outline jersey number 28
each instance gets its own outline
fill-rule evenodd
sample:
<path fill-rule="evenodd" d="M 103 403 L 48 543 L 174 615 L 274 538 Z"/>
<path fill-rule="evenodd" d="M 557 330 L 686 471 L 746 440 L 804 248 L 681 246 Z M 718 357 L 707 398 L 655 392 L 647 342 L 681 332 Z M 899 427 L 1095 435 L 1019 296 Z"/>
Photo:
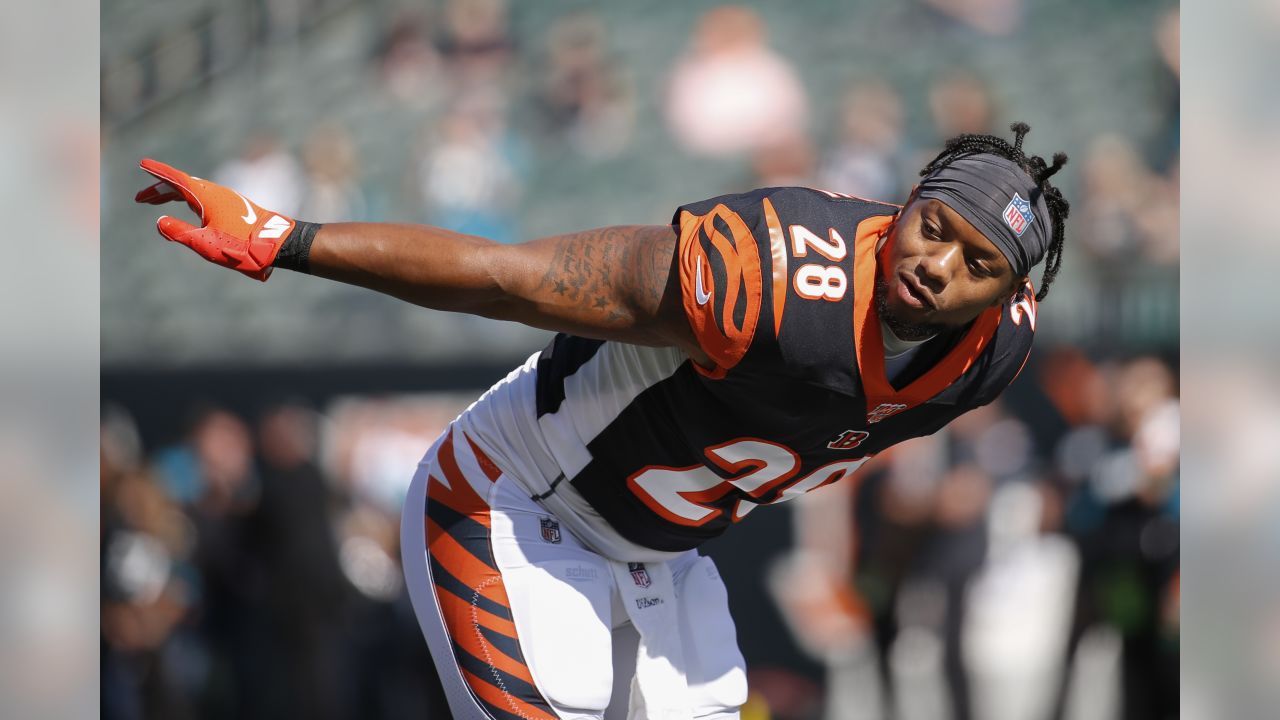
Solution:
<path fill-rule="evenodd" d="M 867 457 L 831 462 L 796 480 L 801 463 L 797 454 L 786 446 L 766 440 L 746 437 L 706 448 L 704 453 L 711 462 L 735 476 L 726 478 L 702 464 L 685 467 L 647 466 L 628 478 L 627 483 L 632 492 L 652 510 L 671 522 L 694 527 L 704 525 L 722 514 L 719 501 L 735 488 L 749 496 L 735 501 L 731 518 L 735 523 L 760 504 L 783 502 L 845 477 L 866 461 Z M 781 489 L 771 500 L 763 500 L 769 493 Z"/>
<path fill-rule="evenodd" d="M 838 302 L 845 296 L 848 284 L 847 276 L 842 266 L 817 263 L 807 263 L 798 268 L 793 277 L 793 287 L 799 296 L 806 299 Z M 839 263 L 846 257 L 847 249 L 845 241 L 835 228 L 829 228 L 825 239 L 801 225 L 794 224 L 789 227 L 792 255 L 797 258 L 807 258 L 810 249 L 831 262 Z"/>

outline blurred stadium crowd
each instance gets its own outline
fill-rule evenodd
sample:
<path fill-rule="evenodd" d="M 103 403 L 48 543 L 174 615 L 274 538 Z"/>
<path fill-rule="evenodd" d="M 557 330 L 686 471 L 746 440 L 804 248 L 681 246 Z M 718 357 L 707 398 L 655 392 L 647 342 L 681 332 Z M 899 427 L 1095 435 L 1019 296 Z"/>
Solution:
<path fill-rule="evenodd" d="M 479 350 L 517 360 L 542 336 L 413 308 L 332 283 L 276 282 L 264 289 L 201 268 L 194 259 L 157 251 L 147 212 L 131 204 L 144 154 L 229 184 L 267 207 L 313 221 L 360 220 L 432 223 L 508 242 L 609 224 L 666 222 L 675 207 L 690 200 L 775 184 L 803 184 L 900 202 L 945 138 L 961 132 L 1006 132 L 1012 119 L 1031 123 L 1030 148 L 1045 155 L 1064 148 L 1073 157 L 1059 183 L 1072 203 L 1068 264 L 1044 309 L 1044 336 L 1095 350 L 1170 348 L 1177 341 L 1178 181 L 1178 14 L 1161 0 L 1133 3 L 928 0 L 806 3 L 802 8 L 718 6 L 706 1 L 645 8 L 626 2 L 593 7 L 565 0 L 507 6 L 505 0 L 357 3 L 350 0 L 262 0 L 149 7 L 144 0 L 115 0 L 103 9 L 103 239 L 103 363 L 243 361 L 455 360 Z M 207 300 L 245 313 L 208 313 Z"/>
<path fill-rule="evenodd" d="M 710 545 L 730 589 L 758 711 L 779 718 L 1044 718 L 1056 706 L 1068 718 L 1166 718 L 1177 716 L 1179 411 L 1174 371 L 1154 356 L 1097 363 L 1065 348 L 1039 359 L 1007 399 L 969 414 L 938 435 L 910 442 L 873 462 L 842 490 L 823 490 L 821 517 L 802 509 L 790 551 L 785 527 L 753 521 L 726 542 Z M 269 717 L 294 712 L 306 717 L 431 717 L 432 670 L 399 577 L 398 513 L 412 470 L 424 449 L 467 402 L 466 394 L 335 398 L 318 409 L 300 401 L 268 405 L 249 417 L 212 405 L 194 407 L 176 442 L 149 449 L 127 410 L 108 404 L 102 426 L 103 717 Z M 795 640 L 750 619 L 767 600 L 760 574 L 772 562 L 770 586 Z M 799 658 L 796 644 L 821 664 Z"/>
<path fill-rule="evenodd" d="M 492 379 L 547 341 L 543 332 L 422 310 L 334 284 L 280 276 L 264 287 L 160 247 L 145 212 L 130 207 L 139 156 L 150 155 L 235 187 L 264 206 L 313 221 L 366 220 L 432 223 L 506 242 L 603 224 L 665 221 L 678 203 L 758 186 L 799 184 L 900 201 L 946 137 L 1031 122 L 1028 146 L 1044 156 L 1063 148 L 1073 157 L 1061 184 L 1072 205 L 1064 270 L 1038 315 L 1040 339 L 1026 371 L 1002 401 L 873 461 L 844 490 L 823 490 L 822 505 L 753 518 L 727 542 L 708 546 L 727 582 L 754 693 L 743 718 L 1121 718 L 1170 718 L 1178 715 L 1178 9 L 1166 2 L 1053 2 L 936 0 L 791 3 L 753 9 L 709 2 L 593 5 L 578 2 L 274 0 L 164 4 L 117 0 L 103 4 L 102 506 L 102 708 L 104 717 L 441 717 L 428 654 L 400 582 L 398 507 L 417 460 L 439 431 L 483 388 L 450 372 L 460 363 L 492 369 Z M 284 402 L 231 403 L 220 393 L 306 368 L 367 367 L 371 378 L 387 363 L 408 363 L 433 381 L 349 388 Z M 148 373 L 219 364 L 234 370 L 217 384 L 136 382 Z"/>

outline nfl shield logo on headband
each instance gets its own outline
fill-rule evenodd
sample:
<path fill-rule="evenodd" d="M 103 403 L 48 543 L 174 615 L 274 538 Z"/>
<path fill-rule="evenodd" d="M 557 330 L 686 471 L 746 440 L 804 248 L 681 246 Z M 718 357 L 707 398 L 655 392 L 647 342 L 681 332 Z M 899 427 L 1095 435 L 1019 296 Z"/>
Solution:
<path fill-rule="evenodd" d="M 1034 219 L 1029 202 L 1021 198 L 1020 194 L 1016 193 L 1004 210 L 1003 217 L 1008 226 L 1014 231 L 1016 236 L 1021 236 Z"/>

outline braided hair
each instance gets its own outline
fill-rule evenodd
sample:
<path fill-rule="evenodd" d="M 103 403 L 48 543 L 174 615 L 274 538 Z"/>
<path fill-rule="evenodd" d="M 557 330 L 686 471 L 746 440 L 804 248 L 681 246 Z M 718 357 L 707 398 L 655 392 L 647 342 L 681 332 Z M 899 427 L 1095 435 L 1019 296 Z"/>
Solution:
<path fill-rule="evenodd" d="M 1023 139 L 1030 129 L 1026 122 L 1015 122 L 1009 127 L 1015 134 L 1015 141 L 1011 146 L 1006 140 L 992 135 L 962 134 L 948 140 L 940 154 L 920 171 L 920 176 L 926 176 L 948 165 L 959 158 L 974 154 L 994 154 L 1005 158 L 1019 165 L 1033 180 L 1042 194 L 1049 212 L 1052 226 L 1051 242 L 1048 249 L 1040 288 L 1035 297 L 1037 301 L 1043 300 L 1061 265 L 1064 236 L 1064 224 L 1069 212 L 1070 206 L 1058 189 L 1045 182 L 1066 164 L 1068 158 L 1064 152 L 1054 153 L 1051 166 L 1042 157 L 1026 155 L 1022 149 Z"/>

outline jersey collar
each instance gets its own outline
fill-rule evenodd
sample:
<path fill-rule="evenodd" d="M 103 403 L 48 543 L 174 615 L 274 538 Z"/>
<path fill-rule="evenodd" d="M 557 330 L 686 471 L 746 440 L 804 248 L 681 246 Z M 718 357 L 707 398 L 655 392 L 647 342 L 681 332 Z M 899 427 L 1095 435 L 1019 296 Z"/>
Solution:
<path fill-rule="evenodd" d="M 994 335 L 1001 319 L 1001 306 L 991 307 L 978 316 L 963 337 L 939 362 L 918 378 L 899 390 L 893 387 L 886 377 L 882 331 L 874 300 L 876 273 L 876 245 L 879 237 L 891 227 L 894 216 L 877 216 L 861 221 L 856 232 L 854 263 L 854 341 L 860 379 L 866 400 L 867 422 L 871 424 L 929 401 L 950 386 L 974 364 Z"/>

